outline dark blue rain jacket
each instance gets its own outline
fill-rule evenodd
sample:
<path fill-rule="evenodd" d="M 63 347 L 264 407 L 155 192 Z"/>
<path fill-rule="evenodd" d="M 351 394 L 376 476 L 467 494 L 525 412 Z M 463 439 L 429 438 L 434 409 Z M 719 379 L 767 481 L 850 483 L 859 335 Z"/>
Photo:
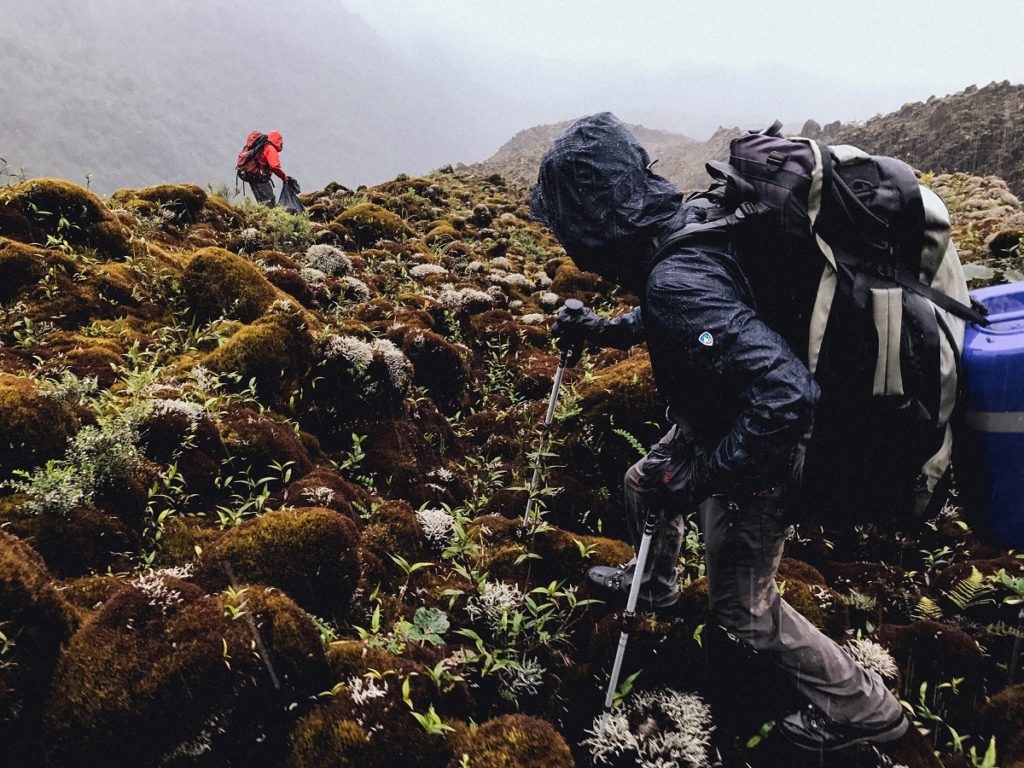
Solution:
<path fill-rule="evenodd" d="M 646 340 L 657 387 L 675 413 L 687 421 L 709 453 L 699 459 L 707 465 L 694 475 L 710 478 L 701 493 L 757 492 L 788 480 L 796 451 L 809 429 L 820 390 L 807 368 L 788 343 L 757 311 L 760 299 L 750 279 L 750 269 L 728 238 L 709 233 L 680 245 L 651 265 L 658 241 L 698 215 L 672 183 L 649 170 L 649 156 L 625 125 L 609 112 L 581 118 L 558 137 L 543 158 L 531 205 L 532 214 L 551 228 L 577 266 L 616 281 L 636 292 L 642 305 L 606 328 L 600 343 L 624 348 Z"/>

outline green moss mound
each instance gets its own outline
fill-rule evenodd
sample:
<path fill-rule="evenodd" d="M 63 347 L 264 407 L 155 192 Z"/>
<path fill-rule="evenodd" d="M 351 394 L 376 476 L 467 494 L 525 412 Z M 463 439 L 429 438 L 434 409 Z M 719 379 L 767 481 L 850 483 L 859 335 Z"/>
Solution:
<path fill-rule="evenodd" d="M 230 530 L 217 542 L 203 551 L 198 576 L 211 589 L 226 585 L 228 568 L 242 581 L 280 588 L 306 609 L 317 615 L 341 617 L 347 615 L 351 599 L 359 579 L 359 534 L 351 520 L 336 512 L 321 508 L 301 508 L 270 512 Z"/>
<path fill-rule="evenodd" d="M 77 614 L 57 589 L 51 575 L 39 555 L 24 542 L 12 535 L 0 531 L 0 632 L 3 636 L 0 640 L 0 739 L 5 751 L 13 744 L 17 754 L 17 744 L 25 746 L 34 739 L 42 703 L 61 648 L 77 625 Z"/>
<path fill-rule="evenodd" d="M 250 760 L 274 765 L 296 712 L 287 711 L 312 693 L 327 672 L 318 634 L 308 617 L 285 596 L 252 587 L 233 595 L 206 596 L 195 585 L 158 572 L 140 576 L 104 603 L 91 620 L 74 635 L 61 657 L 44 713 L 48 766 L 94 765 L 129 766 L 168 764 L 172 757 L 205 754 L 213 764 Z"/>
<path fill-rule="evenodd" d="M 32 468 L 62 454 L 66 447 L 68 439 L 77 429 L 76 419 L 60 403 L 39 393 L 33 381 L 29 379 L 0 374 L 0 475 L 9 476 L 12 470 Z"/>
<path fill-rule="evenodd" d="M 253 264 L 244 258 L 221 248 L 209 247 L 197 251 L 189 260 L 182 275 L 181 289 L 193 315 L 198 321 L 207 321 L 223 316 L 238 319 L 244 322 L 252 322 L 265 312 L 277 295 L 273 287 Z"/>
<path fill-rule="evenodd" d="M 335 219 L 333 223 L 346 227 L 353 235 L 360 246 L 365 247 L 384 239 L 396 239 L 409 236 L 413 234 L 401 217 L 376 204 L 365 203 L 350 208 Z"/>
<path fill-rule="evenodd" d="M 286 397 L 295 390 L 311 364 L 313 341 L 304 315 L 290 302 L 282 302 L 257 321 L 242 328 L 218 348 L 204 357 L 204 364 L 214 372 L 237 374 L 241 388 L 247 387 L 251 379 L 255 380 L 257 391 L 261 397 L 271 401 Z"/>
<path fill-rule="evenodd" d="M 43 178 L 31 180 L 14 186 L 0 193 L 0 232 L 16 239 L 28 242 L 46 243 L 48 235 L 73 246 L 94 249 L 101 258 L 119 260 L 131 256 L 131 232 L 119 222 L 95 194 L 67 181 Z"/>
<path fill-rule="evenodd" d="M 520 715 L 507 715 L 490 720 L 474 731 L 449 764 L 447 768 L 459 768 L 463 753 L 468 756 L 468 764 L 474 768 L 575 768 L 575 763 L 568 746 L 560 734 L 546 720 Z"/>

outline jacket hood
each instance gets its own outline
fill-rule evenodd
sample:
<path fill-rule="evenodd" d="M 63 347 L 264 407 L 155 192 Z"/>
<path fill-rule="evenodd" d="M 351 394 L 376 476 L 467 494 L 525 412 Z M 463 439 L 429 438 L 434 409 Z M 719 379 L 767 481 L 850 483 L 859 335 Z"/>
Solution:
<path fill-rule="evenodd" d="M 683 215 L 683 194 L 673 183 L 651 171 L 649 155 L 622 121 L 609 111 L 580 118 L 557 137 L 543 156 L 531 203 L 531 216 L 548 225 L 577 266 L 630 287 L 637 281 L 651 255 L 654 238 L 677 226 Z"/>
<path fill-rule="evenodd" d="M 267 134 L 268 141 L 277 151 L 281 151 L 283 146 L 283 138 L 280 132 L 276 131 L 272 131 Z"/>

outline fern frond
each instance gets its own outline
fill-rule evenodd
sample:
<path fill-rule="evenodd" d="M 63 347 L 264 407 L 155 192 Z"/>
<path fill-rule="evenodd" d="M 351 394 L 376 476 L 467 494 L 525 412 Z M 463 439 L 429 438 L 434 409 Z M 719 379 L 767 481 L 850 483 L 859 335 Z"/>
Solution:
<path fill-rule="evenodd" d="M 949 591 L 944 593 L 947 597 L 961 612 L 987 604 L 994 604 L 995 600 L 991 596 L 993 588 L 990 582 L 976 567 L 972 566 L 971 573 L 967 576 L 957 581 Z"/>
<path fill-rule="evenodd" d="M 617 428 L 613 428 L 611 431 L 615 434 L 625 439 L 639 454 L 642 458 L 647 455 L 647 451 L 637 438 L 625 429 Z"/>
<path fill-rule="evenodd" d="M 911 612 L 913 617 L 917 619 L 936 621 L 941 621 L 943 614 L 941 607 L 930 597 L 923 595 Z"/>

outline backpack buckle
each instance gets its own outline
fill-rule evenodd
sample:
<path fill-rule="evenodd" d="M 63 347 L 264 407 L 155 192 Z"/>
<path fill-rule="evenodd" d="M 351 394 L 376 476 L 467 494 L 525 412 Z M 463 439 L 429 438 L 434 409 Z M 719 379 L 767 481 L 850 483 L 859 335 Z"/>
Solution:
<path fill-rule="evenodd" d="M 773 151 L 767 156 L 765 164 L 768 171 L 774 173 L 781 169 L 788 157 L 788 155 L 779 151 Z"/>
<path fill-rule="evenodd" d="M 735 212 L 736 218 L 740 220 L 751 217 L 757 214 L 757 209 L 753 202 L 748 201 L 744 201 Z"/>

